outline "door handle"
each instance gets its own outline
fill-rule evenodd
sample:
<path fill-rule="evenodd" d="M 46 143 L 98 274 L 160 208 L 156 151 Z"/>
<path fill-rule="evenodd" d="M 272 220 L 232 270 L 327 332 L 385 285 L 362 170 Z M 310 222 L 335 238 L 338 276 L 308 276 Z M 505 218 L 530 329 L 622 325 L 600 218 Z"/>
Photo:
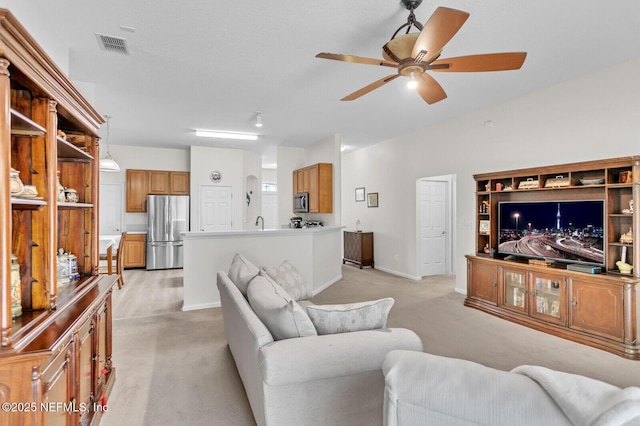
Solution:
<path fill-rule="evenodd" d="M 442 235 L 445 235 L 446 233 L 445 229 L 444 231 L 443 229 L 441 232 Z"/>

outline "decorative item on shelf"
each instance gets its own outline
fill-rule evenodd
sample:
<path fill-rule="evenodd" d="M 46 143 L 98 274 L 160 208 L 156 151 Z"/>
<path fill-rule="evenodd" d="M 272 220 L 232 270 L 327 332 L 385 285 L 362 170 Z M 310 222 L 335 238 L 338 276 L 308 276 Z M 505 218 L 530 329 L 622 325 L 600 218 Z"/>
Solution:
<path fill-rule="evenodd" d="M 490 221 L 488 220 L 480 220 L 479 223 L 479 233 L 485 235 L 491 234 L 490 233 Z"/>
<path fill-rule="evenodd" d="M 531 178 L 527 178 L 525 181 L 521 181 L 518 185 L 518 189 L 538 189 L 539 187 L 539 181 L 536 179 Z"/>
<path fill-rule="evenodd" d="M 61 184 L 60 179 L 60 172 L 58 169 L 57 174 L 57 180 L 56 184 L 57 190 L 57 195 L 56 197 L 58 202 L 65 202 L 66 198 L 64 186 Z"/>
<path fill-rule="evenodd" d="M 489 254 L 490 254 L 490 248 L 488 243 L 486 244 L 485 245 L 483 249 L 484 253 Z"/>
<path fill-rule="evenodd" d="M 21 294 L 21 283 L 20 266 L 18 262 L 18 258 L 12 252 L 11 257 L 11 305 L 12 317 L 16 317 L 22 315 Z"/>
<path fill-rule="evenodd" d="M 79 197 L 77 192 L 75 189 L 71 188 L 66 188 L 64 189 L 65 197 L 65 201 L 71 203 L 76 203 L 79 201 Z"/>
<path fill-rule="evenodd" d="M 250 191 L 246 193 L 246 200 L 247 206 L 249 206 L 251 202 L 251 199 L 252 191 Z"/>
<path fill-rule="evenodd" d="M 633 266 L 623 261 L 617 261 L 616 264 L 620 273 L 625 274 L 631 274 L 632 270 L 633 270 Z"/>
<path fill-rule="evenodd" d="M 528 262 L 531 265 L 533 265 L 545 267 L 549 267 L 551 266 L 551 262 L 545 260 L 533 259 L 529 259 Z"/>
<path fill-rule="evenodd" d="M 33 185 L 24 185 L 22 191 L 19 195 L 23 197 L 37 197 L 38 193 L 37 188 Z"/>
<path fill-rule="evenodd" d="M 78 267 L 77 256 L 71 253 L 68 253 L 67 256 L 68 256 L 69 268 L 69 278 L 70 280 L 74 280 L 80 278 L 80 275 L 78 271 Z"/>
<path fill-rule="evenodd" d="M 629 208 L 623 209 L 620 211 L 624 214 L 632 214 L 633 212 L 633 200 L 633 199 L 628 202 Z"/>
<path fill-rule="evenodd" d="M 66 284 L 70 282 L 70 277 L 69 260 L 68 255 L 64 253 L 64 249 L 59 247 L 58 252 L 57 260 L 58 264 L 57 285 L 62 285 Z"/>
<path fill-rule="evenodd" d="M 488 192 L 490 191 L 490 184 L 488 181 L 485 185 L 485 191 Z"/>
<path fill-rule="evenodd" d="M 481 202 L 480 211 L 480 213 L 484 213 L 485 214 L 490 212 L 490 205 L 489 201 L 485 200 Z"/>
<path fill-rule="evenodd" d="M 496 191 L 502 191 L 503 189 L 503 184 L 499 182 L 497 183 L 496 184 Z"/>
<path fill-rule="evenodd" d="M 567 187 L 570 185 L 570 181 L 568 176 L 557 175 L 555 178 L 550 178 L 546 180 L 544 187 L 547 188 L 558 188 Z"/>
<path fill-rule="evenodd" d="M 632 171 L 624 171 L 619 173 L 619 183 L 631 183 L 632 181 Z"/>
<path fill-rule="evenodd" d="M 596 185 L 604 184 L 605 180 L 604 178 L 597 178 L 593 179 L 579 179 L 579 181 L 583 186 Z"/>
<path fill-rule="evenodd" d="M 57 135 L 60 139 L 65 140 L 67 139 L 66 133 L 59 129 L 57 131 Z"/>
<path fill-rule="evenodd" d="M 16 195 L 20 194 L 23 190 L 24 186 L 22 182 L 19 177 L 20 171 L 19 171 L 15 169 L 11 168 L 10 173 L 10 191 L 11 195 Z"/>
<path fill-rule="evenodd" d="M 620 243 L 627 244 L 632 244 L 633 242 L 633 232 L 631 227 L 630 227 L 628 232 L 621 235 L 620 239 Z"/>

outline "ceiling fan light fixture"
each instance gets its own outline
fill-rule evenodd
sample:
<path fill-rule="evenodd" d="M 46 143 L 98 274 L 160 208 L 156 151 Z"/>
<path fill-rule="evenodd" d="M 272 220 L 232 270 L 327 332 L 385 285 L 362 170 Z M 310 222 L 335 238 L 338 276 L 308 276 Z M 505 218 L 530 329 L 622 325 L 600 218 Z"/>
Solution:
<path fill-rule="evenodd" d="M 263 112 L 259 111 L 257 112 L 256 113 L 256 120 L 255 127 L 261 127 L 263 126 L 262 117 L 262 113 Z"/>
<path fill-rule="evenodd" d="M 258 139 L 258 135 L 256 134 L 242 133 L 221 131 L 209 130 L 195 130 L 196 136 L 203 137 L 218 138 L 225 139 L 246 140 L 250 140 L 254 141 Z"/>
<path fill-rule="evenodd" d="M 412 71 L 410 76 L 410 80 L 408 81 L 407 86 L 409 89 L 413 89 L 417 88 L 418 84 L 418 82 L 416 78 L 415 73 L 416 72 Z"/>

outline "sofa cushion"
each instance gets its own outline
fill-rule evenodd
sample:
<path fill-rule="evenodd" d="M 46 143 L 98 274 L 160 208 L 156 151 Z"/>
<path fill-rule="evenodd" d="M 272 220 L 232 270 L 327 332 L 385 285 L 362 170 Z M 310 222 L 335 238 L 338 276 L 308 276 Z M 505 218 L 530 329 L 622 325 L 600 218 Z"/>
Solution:
<path fill-rule="evenodd" d="M 283 287 L 292 298 L 297 301 L 309 298 L 311 295 L 306 282 L 302 276 L 295 267 L 286 260 L 276 267 L 268 266 L 260 268 L 263 271 L 278 284 Z"/>
<path fill-rule="evenodd" d="M 317 336 L 317 333 L 308 315 L 286 291 L 279 285 L 267 276 L 259 275 L 250 281 L 247 291 L 248 302 L 256 314 L 269 330 L 275 340 L 279 340 L 291 338 L 311 336 Z"/>
<path fill-rule="evenodd" d="M 319 335 L 378 329 L 385 327 L 389 311 L 394 303 L 394 298 L 386 298 L 372 301 L 347 304 L 323 305 L 312 305 L 307 307 L 307 312 Z"/>
<path fill-rule="evenodd" d="M 244 296 L 247 296 L 247 288 L 252 279 L 259 274 L 259 268 L 253 264 L 243 256 L 237 253 L 234 256 L 228 275 L 230 279 L 238 288 Z"/>

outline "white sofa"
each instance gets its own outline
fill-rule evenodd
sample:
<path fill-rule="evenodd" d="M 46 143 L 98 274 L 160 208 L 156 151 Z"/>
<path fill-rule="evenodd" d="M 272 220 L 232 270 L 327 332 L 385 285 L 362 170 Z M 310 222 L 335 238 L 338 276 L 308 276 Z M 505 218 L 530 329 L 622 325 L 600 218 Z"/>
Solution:
<path fill-rule="evenodd" d="M 401 350 L 390 352 L 383 363 L 385 379 L 384 426 L 461 426 L 465 425 L 510 426 L 560 426 L 564 425 L 623 426 L 640 425 L 640 387 L 631 387 L 623 389 L 586 377 L 552 370 L 536 366 L 518 366 L 510 372 L 493 369 L 473 362 L 428 354 Z"/>
<path fill-rule="evenodd" d="M 381 367 L 387 353 L 395 349 L 422 351 L 422 341 L 413 331 L 397 328 L 386 328 L 337 334 L 292 338 L 275 341 L 268 329 L 254 312 L 244 295 L 231 280 L 226 272 L 217 273 L 217 283 L 220 295 L 226 337 L 258 426 L 347 425 L 382 425 L 383 411 L 384 378 Z"/>

